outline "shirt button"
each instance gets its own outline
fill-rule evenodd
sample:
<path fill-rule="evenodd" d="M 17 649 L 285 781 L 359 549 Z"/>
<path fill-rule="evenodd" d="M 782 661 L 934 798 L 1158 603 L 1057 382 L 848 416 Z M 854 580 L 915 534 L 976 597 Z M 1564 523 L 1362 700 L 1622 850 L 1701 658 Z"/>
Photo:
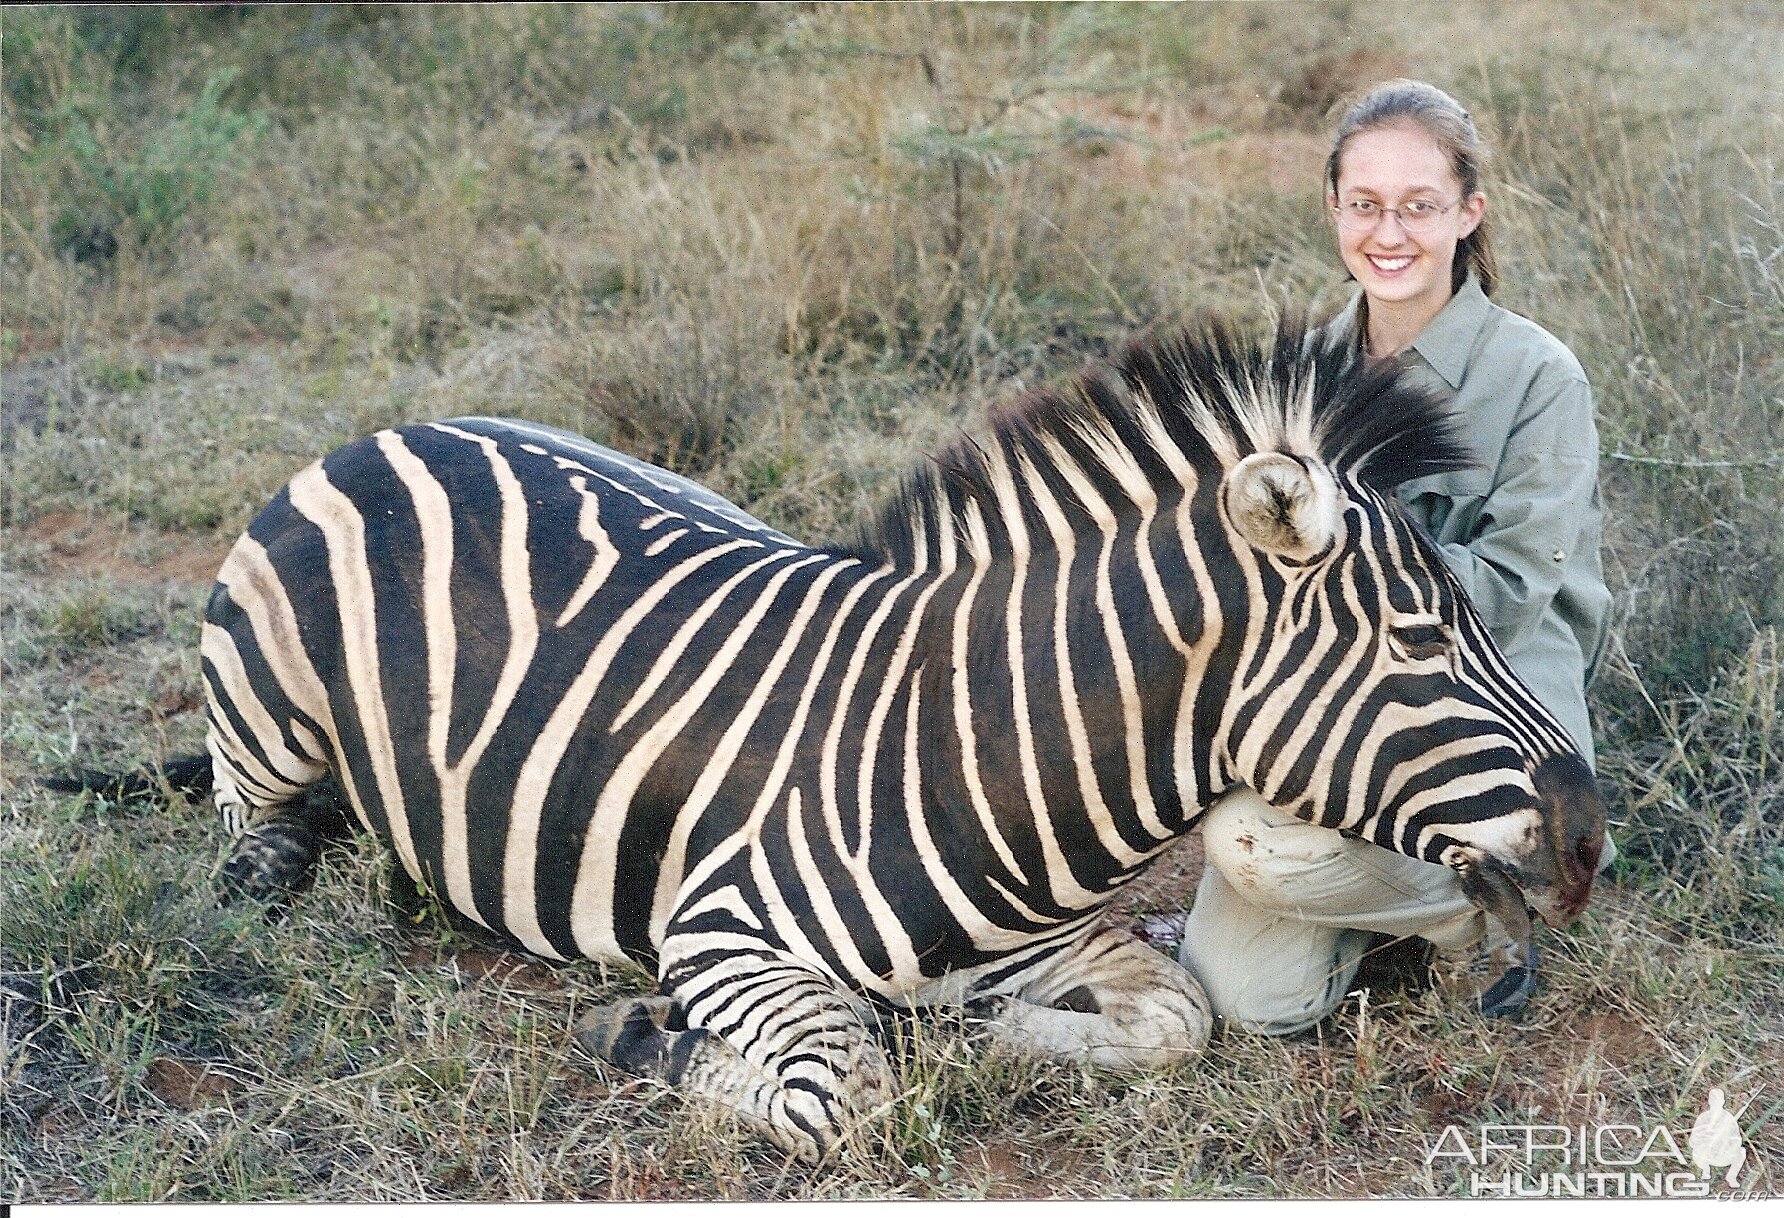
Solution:
<path fill-rule="evenodd" d="M 1553 555 L 1553 561 L 1560 563 L 1564 561 L 1566 557 L 1565 550 L 1557 549 Z"/>

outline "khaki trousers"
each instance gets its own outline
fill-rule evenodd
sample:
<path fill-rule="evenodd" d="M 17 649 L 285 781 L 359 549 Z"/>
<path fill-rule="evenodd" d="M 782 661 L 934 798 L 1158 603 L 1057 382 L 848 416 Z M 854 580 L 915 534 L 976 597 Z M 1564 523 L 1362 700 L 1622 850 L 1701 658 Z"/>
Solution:
<path fill-rule="evenodd" d="M 1252 1031 L 1284 1036 L 1312 1026 L 1342 1003 L 1373 933 L 1426 938 L 1441 951 L 1466 951 L 1485 936 L 1485 916 L 1462 893 L 1459 880 L 1450 868 L 1416 859 L 1306 823 L 1274 808 L 1246 787 L 1226 795 L 1202 822 L 1206 864 L 1186 925 L 1178 959 L 1202 982 L 1216 1014 Z"/>

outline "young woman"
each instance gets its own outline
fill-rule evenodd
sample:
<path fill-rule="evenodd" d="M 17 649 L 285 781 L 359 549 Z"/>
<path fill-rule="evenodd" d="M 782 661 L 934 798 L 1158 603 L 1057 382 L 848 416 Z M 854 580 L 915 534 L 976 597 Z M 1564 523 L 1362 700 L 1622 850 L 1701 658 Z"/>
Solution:
<path fill-rule="evenodd" d="M 1452 399 L 1482 468 L 1416 479 L 1396 488 L 1401 504 L 1435 539 L 1514 669 L 1572 733 L 1589 762 L 1593 753 L 1583 689 L 1602 646 L 1610 599 L 1601 573 L 1596 434 L 1587 380 L 1571 351 L 1539 326 L 1490 302 L 1497 276 L 1487 234 L 1488 202 L 1480 178 L 1486 152 L 1467 110 L 1440 89 L 1419 82 L 1397 81 L 1381 85 L 1348 111 L 1337 128 L 1326 172 L 1326 198 L 1341 259 L 1361 290 L 1326 332 L 1359 345 L 1366 359 L 1399 361 L 1412 377 Z M 1416 936 L 1435 946 L 1434 968 L 1445 991 L 1491 1016 L 1520 1010 L 1534 989 L 1534 967 L 1509 934 L 1466 900 L 1452 871 L 1304 824 L 1243 789 L 1224 799 L 1203 822 L 1206 862 L 1179 956 L 1205 985 L 1217 1014 L 1254 1031 L 1285 1035 L 1315 1024 L 1340 1004 L 1373 941 Z"/>

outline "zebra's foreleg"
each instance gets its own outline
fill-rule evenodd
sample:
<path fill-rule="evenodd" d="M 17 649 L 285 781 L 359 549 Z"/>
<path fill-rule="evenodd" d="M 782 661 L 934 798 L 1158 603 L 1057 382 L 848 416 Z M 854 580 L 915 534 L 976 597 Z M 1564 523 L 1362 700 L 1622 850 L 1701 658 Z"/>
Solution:
<path fill-rule="evenodd" d="M 855 1125 L 893 1098 L 888 1065 L 854 999 L 817 969 L 759 941 L 713 942 L 718 936 L 702 935 L 697 955 L 676 957 L 674 938 L 665 942 L 662 959 L 666 996 L 631 1000 L 593 1011 L 577 1024 L 577 1039 L 594 1054 L 627 1071 L 658 1077 L 684 1091 L 731 1110 L 782 1148 L 807 1161 L 818 1161 Z"/>
<path fill-rule="evenodd" d="M 1012 995 L 974 1002 L 973 1008 L 984 1015 L 986 1030 L 1003 1042 L 1027 1052 L 1086 1061 L 1100 1067 L 1126 1071 L 1161 1068 L 1194 1056 L 1206 1046 L 1212 1027 L 1211 1008 L 1199 982 L 1180 965 L 1113 927 L 1103 926 L 1050 962 L 1043 971 L 1024 980 Z"/>

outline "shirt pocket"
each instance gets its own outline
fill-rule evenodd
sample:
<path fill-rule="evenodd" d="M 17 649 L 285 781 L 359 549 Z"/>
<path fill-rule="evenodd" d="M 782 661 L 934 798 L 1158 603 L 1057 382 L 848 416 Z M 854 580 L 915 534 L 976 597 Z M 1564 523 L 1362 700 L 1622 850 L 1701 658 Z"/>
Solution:
<path fill-rule="evenodd" d="M 1492 472 L 1483 468 L 1472 467 L 1409 479 L 1396 487 L 1396 495 L 1404 502 L 1409 503 L 1422 496 L 1431 495 L 1454 501 L 1485 499 L 1492 489 Z"/>
<path fill-rule="evenodd" d="M 1396 487 L 1396 495 L 1409 516 L 1440 543 L 1459 542 L 1465 544 L 1472 537 L 1483 506 L 1492 489 L 1492 473 L 1484 469 L 1469 468 L 1407 480 Z"/>

